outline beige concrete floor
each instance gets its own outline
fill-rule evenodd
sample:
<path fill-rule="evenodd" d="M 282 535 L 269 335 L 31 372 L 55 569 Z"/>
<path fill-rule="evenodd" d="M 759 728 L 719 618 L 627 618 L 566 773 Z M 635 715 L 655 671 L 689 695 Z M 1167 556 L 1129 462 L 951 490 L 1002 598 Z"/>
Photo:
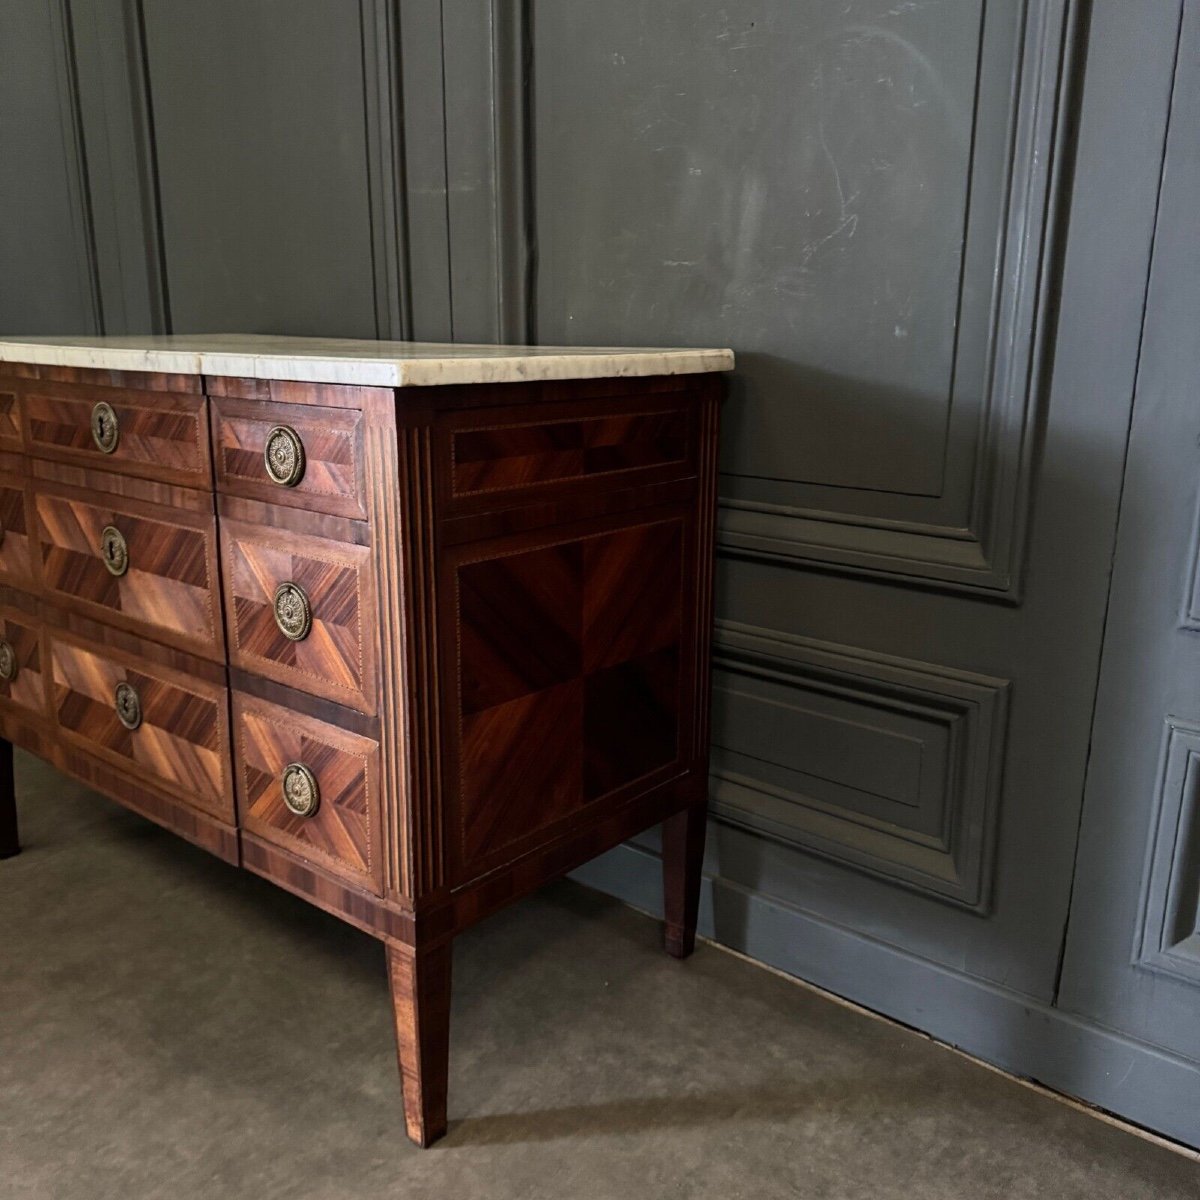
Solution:
<path fill-rule="evenodd" d="M 235 871 L 23 757 L 18 765 L 25 853 L 0 865 L 0 1193 L 3 1200 L 225 1200 L 330 1200 L 680 1197 L 927 1200 L 1052 1198 L 1198 1200 L 1200 1166 L 1001 1077 L 900 1028 L 864 1016 L 708 946 L 682 965 L 661 954 L 656 923 L 571 883 L 558 884 L 474 929 L 456 945 L 449 1136 L 430 1151 L 417 1151 L 404 1139 L 382 954 L 377 944 L 265 883 Z"/>

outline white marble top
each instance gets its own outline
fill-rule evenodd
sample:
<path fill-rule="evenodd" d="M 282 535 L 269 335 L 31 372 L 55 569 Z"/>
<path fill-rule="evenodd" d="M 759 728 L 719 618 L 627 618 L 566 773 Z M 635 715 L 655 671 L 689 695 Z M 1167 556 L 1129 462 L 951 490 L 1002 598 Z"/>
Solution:
<path fill-rule="evenodd" d="M 699 373 L 733 369 L 734 353 L 726 349 L 662 349 L 505 346 L 215 334 L 118 337 L 38 337 L 0 341 L 0 361 L 42 365 L 400 387 Z"/>

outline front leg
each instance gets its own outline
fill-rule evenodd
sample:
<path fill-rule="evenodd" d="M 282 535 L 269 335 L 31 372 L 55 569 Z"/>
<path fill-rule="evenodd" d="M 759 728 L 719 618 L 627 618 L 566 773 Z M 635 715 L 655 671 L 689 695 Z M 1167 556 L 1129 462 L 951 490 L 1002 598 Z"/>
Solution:
<path fill-rule="evenodd" d="M 386 946 L 407 1132 L 416 1144 L 425 1148 L 444 1135 L 447 1129 L 447 1098 L 452 946 L 448 940 L 429 948 L 417 949 L 391 941 Z"/>
<path fill-rule="evenodd" d="M 662 859 L 664 894 L 664 945 L 668 954 L 679 959 L 688 957 L 694 950 L 707 819 L 706 805 L 699 802 L 672 815 L 662 824 Z"/>
<path fill-rule="evenodd" d="M 18 831 L 12 743 L 5 739 L 0 739 L 0 860 L 17 855 L 20 850 Z"/>

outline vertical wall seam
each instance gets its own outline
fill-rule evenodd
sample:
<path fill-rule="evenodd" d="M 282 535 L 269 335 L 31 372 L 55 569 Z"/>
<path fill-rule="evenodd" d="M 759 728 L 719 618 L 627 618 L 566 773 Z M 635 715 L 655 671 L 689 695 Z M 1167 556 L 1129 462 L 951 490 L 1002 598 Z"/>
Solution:
<path fill-rule="evenodd" d="M 134 23 L 133 32 L 136 36 L 140 90 L 145 116 L 145 137 L 137 142 L 145 147 L 145 162 L 141 164 L 145 173 L 150 207 L 150 219 L 146 222 L 149 242 L 148 253 L 157 272 L 152 273 L 157 281 L 157 307 L 161 329 L 155 332 L 173 333 L 162 200 L 155 117 L 144 6 L 144 0 L 131 0 L 130 15 Z"/>
<path fill-rule="evenodd" d="M 1134 359 L 1132 397 L 1126 424 L 1116 518 L 1107 566 L 1105 599 L 1100 634 L 1100 655 L 1094 679 L 1090 710 L 1089 736 L 1085 754 L 1082 790 L 1067 897 L 1067 906 L 1050 1004 L 1057 1009 L 1059 1004 L 1078 875 L 1083 828 L 1087 810 L 1088 787 L 1092 772 L 1095 721 L 1104 671 L 1105 648 L 1111 611 L 1112 591 L 1120 533 L 1134 418 L 1136 411 L 1149 297 L 1152 284 L 1168 148 L 1179 67 L 1185 0 L 1180 0 L 1176 24 L 1175 49 L 1166 117 L 1162 134 L 1160 166 L 1156 189 L 1147 268 L 1141 299 L 1141 322 Z"/>

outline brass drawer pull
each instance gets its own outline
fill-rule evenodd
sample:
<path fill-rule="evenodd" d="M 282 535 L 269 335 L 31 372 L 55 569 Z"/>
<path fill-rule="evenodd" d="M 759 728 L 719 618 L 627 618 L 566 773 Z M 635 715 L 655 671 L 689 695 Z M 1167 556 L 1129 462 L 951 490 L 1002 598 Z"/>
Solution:
<path fill-rule="evenodd" d="M 139 694 L 134 686 L 126 682 L 117 683 L 114 693 L 114 705 L 117 718 L 126 729 L 132 731 L 137 729 L 142 722 L 142 708 Z"/>
<path fill-rule="evenodd" d="M 286 765 L 281 778 L 281 789 L 285 805 L 292 814 L 301 817 L 312 817 L 317 812 L 320 802 L 320 788 L 313 773 L 305 764 L 294 762 Z"/>
<path fill-rule="evenodd" d="M 129 560 L 127 543 L 122 533 L 115 526 L 109 525 L 102 530 L 100 551 L 103 562 L 110 573 L 118 577 L 123 576 L 128 570 Z"/>
<path fill-rule="evenodd" d="M 90 422 L 92 437 L 97 447 L 105 454 L 111 454 L 116 450 L 119 439 L 119 422 L 115 411 L 107 402 L 101 401 L 93 405 Z"/>
<path fill-rule="evenodd" d="M 309 635 L 312 625 L 312 612 L 310 600 L 303 587 L 293 581 L 285 581 L 277 587 L 274 596 L 274 612 L 276 624 L 285 637 L 293 641 L 301 641 Z"/>
<path fill-rule="evenodd" d="M 19 668 L 14 648 L 7 640 L 0 640 L 0 681 L 9 682 L 15 681 Z"/>
<path fill-rule="evenodd" d="M 305 454 L 303 444 L 297 432 L 289 426 L 276 426 L 268 433 L 264 450 L 265 469 L 272 481 L 282 486 L 294 487 L 301 481 L 305 470 Z"/>

